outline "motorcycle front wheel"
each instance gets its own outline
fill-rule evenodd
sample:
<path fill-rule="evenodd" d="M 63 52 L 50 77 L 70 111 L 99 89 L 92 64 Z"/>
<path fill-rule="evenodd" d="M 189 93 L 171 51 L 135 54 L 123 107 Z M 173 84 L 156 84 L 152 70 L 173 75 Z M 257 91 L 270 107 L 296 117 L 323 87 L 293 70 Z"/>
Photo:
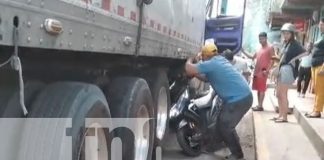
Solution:
<path fill-rule="evenodd" d="M 192 140 L 192 138 L 196 133 L 194 129 L 188 125 L 191 123 L 189 123 L 184 126 L 178 129 L 176 133 L 177 140 L 179 144 L 182 149 L 183 153 L 191 157 L 196 157 L 200 155 L 201 153 L 201 144 Z"/>

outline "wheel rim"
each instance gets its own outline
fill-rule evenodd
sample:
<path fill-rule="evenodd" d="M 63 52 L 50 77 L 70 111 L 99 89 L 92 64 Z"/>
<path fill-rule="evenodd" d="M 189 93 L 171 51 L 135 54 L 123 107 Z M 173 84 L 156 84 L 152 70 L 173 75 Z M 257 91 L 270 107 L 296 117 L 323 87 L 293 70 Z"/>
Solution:
<path fill-rule="evenodd" d="M 138 137 L 135 137 L 135 160 L 146 160 L 147 158 L 148 153 L 149 149 L 150 128 L 149 122 L 144 123 L 144 127 L 140 125 L 137 125 L 136 128 L 136 134 L 134 134 Z M 144 105 L 142 105 L 138 111 L 137 113 L 137 117 L 140 118 L 149 118 L 149 113 L 147 107 Z M 136 124 L 138 124 L 137 122 Z"/>
<path fill-rule="evenodd" d="M 104 129 L 103 128 L 99 123 L 93 123 L 87 128 L 95 128 L 95 132 L 94 136 L 91 137 L 91 140 L 87 140 L 86 137 L 89 133 L 90 131 L 91 130 L 87 129 L 82 140 L 81 149 L 82 147 L 81 152 L 84 148 L 84 153 L 80 152 L 78 158 L 80 160 L 94 159 L 103 160 L 107 160 L 109 157 L 109 153 L 108 149 L 107 140 Z"/>
<path fill-rule="evenodd" d="M 156 133 L 156 137 L 161 141 L 164 136 L 167 124 L 167 120 L 168 102 L 167 93 L 165 87 L 162 87 L 159 92 L 158 100 L 157 105 L 157 116 Z"/>

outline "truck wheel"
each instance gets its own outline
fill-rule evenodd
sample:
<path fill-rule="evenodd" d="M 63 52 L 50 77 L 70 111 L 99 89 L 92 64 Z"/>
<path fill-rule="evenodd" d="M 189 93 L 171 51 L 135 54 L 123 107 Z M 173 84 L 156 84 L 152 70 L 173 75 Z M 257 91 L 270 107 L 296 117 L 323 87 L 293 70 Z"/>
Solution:
<path fill-rule="evenodd" d="M 18 148 L 21 135 L 22 131 L 23 121 L 23 119 L 11 119 L 14 118 L 20 118 L 24 117 L 22 109 L 20 105 L 19 97 L 19 93 L 18 89 L 14 90 L 16 91 L 10 99 L 8 103 L 5 107 L 5 109 L 1 117 L 6 119 L 4 119 L 0 120 L 0 128 L 6 128 L 6 130 L 1 137 L 5 137 L 5 138 L 1 140 L 1 145 L 5 146 L 0 151 L 0 156 L 1 154 L 4 159 L 14 159 L 13 155 L 15 154 L 9 153 Z M 37 82 L 27 82 L 25 86 L 25 104 L 27 108 L 28 111 L 30 111 L 30 107 L 31 103 L 34 99 L 36 96 L 45 85 L 43 83 Z"/>
<path fill-rule="evenodd" d="M 20 105 L 19 89 L 16 89 L 15 93 L 13 95 L 10 99 L 2 115 L 2 117 L 9 118 L 20 118 L 24 116 L 23 113 L 22 109 Z M 30 111 L 32 103 L 38 94 L 45 86 L 45 84 L 40 82 L 30 81 L 32 82 L 27 82 L 25 85 L 24 91 L 25 105 L 28 111 Z"/>
<path fill-rule="evenodd" d="M 93 157 L 98 157 L 99 160 L 106 160 L 108 159 L 110 148 L 109 131 L 103 128 L 100 122 L 91 122 L 89 128 L 85 126 L 85 118 L 110 118 L 110 114 L 107 102 L 105 96 L 97 86 L 89 84 L 74 82 L 59 82 L 47 86 L 46 88 L 41 91 L 32 105 L 32 109 L 27 117 L 36 119 L 28 119 L 25 124 L 23 130 L 18 159 L 24 159 L 28 160 L 37 159 L 47 159 L 51 160 L 68 158 L 66 156 L 72 155 L 72 160 L 83 160 L 87 158 L 94 159 Z M 92 133 L 95 140 L 88 142 L 86 136 Z M 71 147 L 68 142 L 71 138 L 72 140 Z"/>
<path fill-rule="evenodd" d="M 10 86 L 0 86 L 0 115 L 2 115 L 4 111 L 5 110 L 7 105 L 9 101 L 11 96 L 14 94 L 15 88 L 16 87 Z"/>
<path fill-rule="evenodd" d="M 147 78 L 151 91 L 154 102 L 154 107 L 155 105 L 154 112 L 154 117 L 156 121 L 155 124 L 156 124 L 155 137 L 155 146 L 161 145 L 162 142 L 168 130 L 168 124 L 170 104 L 170 99 L 169 84 L 168 79 L 166 73 L 162 70 L 157 70 L 159 71 L 155 71 L 155 73 L 149 75 L 149 77 Z"/>
<path fill-rule="evenodd" d="M 144 79 L 132 77 L 123 77 L 114 79 L 107 90 L 108 96 L 110 100 L 111 109 L 111 113 L 113 118 L 149 118 L 153 117 L 153 103 L 151 93 L 147 83 Z M 151 159 L 153 147 L 154 133 L 154 121 L 151 120 L 143 126 L 135 126 L 133 132 L 138 133 L 143 133 L 143 136 L 138 137 L 134 137 L 134 134 L 122 128 L 118 128 L 114 130 L 114 135 L 122 139 L 122 150 L 123 160 L 144 160 Z"/>

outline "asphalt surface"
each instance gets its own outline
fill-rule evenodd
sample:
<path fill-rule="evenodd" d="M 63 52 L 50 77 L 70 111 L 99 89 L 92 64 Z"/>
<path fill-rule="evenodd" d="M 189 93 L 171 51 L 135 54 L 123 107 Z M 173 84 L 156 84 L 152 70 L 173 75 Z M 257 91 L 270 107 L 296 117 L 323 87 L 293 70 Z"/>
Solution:
<path fill-rule="evenodd" d="M 214 153 L 207 154 L 203 154 L 197 157 L 189 157 L 183 154 L 177 142 L 176 137 L 174 131 L 170 131 L 164 142 L 162 154 L 162 160 L 223 160 L 225 156 L 230 154 L 229 150 L 226 148 L 220 150 Z M 251 112 L 248 112 L 237 127 L 237 131 L 239 135 L 242 147 L 244 151 L 245 157 L 246 160 L 255 160 L 255 146 L 254 133 L 253 120 L 253 116 Z"/>

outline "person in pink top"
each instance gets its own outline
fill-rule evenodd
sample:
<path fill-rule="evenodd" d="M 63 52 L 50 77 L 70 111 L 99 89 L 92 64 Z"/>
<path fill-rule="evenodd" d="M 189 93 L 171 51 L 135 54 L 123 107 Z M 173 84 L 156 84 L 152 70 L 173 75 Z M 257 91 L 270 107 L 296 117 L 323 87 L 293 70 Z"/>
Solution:
<path fill-rule="evenodd" d="M 248 53 L 243 50 L 243 47 L 242 49 L 242 53 L 252 60 L 256 59 L 256 64 L 253 77 L 252 89 L 257 91 L 258 99 L 258 104 L 257 106 L 252 108 L 253 111 L 263 111 L 263 103 L 265 95 L 265 92 L 267 88 L 267 79 L 271 68 L 273 64 L 272 61 L 272 57 L 275 56 L 274 48 L 268 43 L 267 38 L 267 33 L 263 32 L 262 31 L 259 35 L 259 43 L 261 44 L 261 48 L 252 56 Z"/>

